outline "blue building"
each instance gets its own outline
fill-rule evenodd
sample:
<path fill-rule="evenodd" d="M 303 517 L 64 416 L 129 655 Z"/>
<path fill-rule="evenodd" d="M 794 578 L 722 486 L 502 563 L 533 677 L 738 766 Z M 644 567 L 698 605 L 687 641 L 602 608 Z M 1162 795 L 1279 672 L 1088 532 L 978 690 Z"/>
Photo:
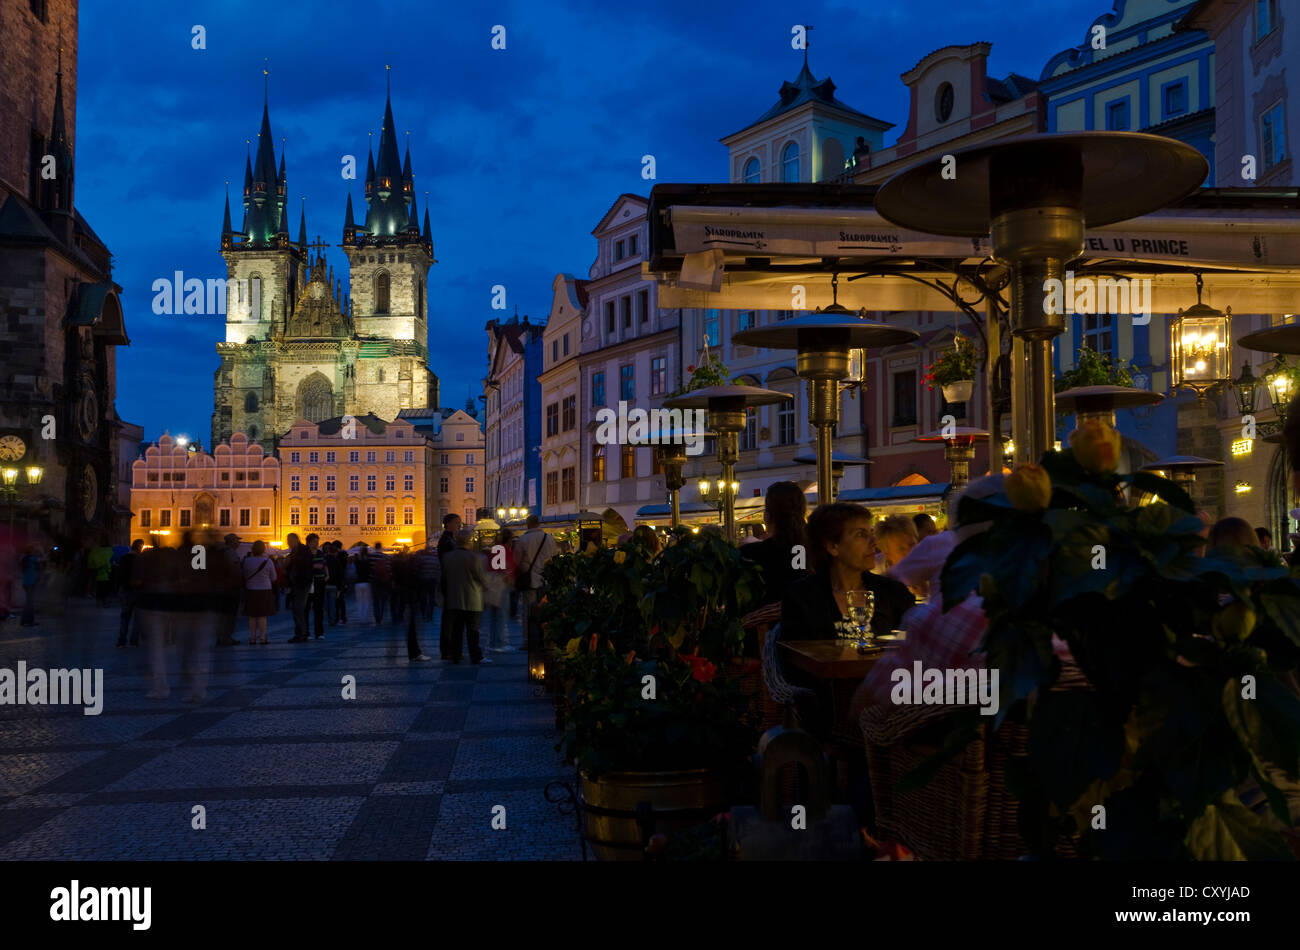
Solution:
<path fill-rule="evenodd" d="M 1175 32 L 1175 24 L 1187 14 L 1195 0 L 1116 0 L 1113 11 L 1094 19 L 1080 45 L 1053 55 L 1042 71 L 1038 87 L 1047 100 L 1047 131 L 1132 131 L 1159 134 L 1196 146 L 1211 165 L 1206 184 L 1213 184 L 1215 172 L 1213 42 L 1203 31 Z M 1169 395 L 1168 318 L 1155 313 L 1145 326 L 1126 315 L 1076 315 L 1055 348 L 1057 373 L 1073 368 L 1079 348 L 1086 347 L 1136 365 L 1135 385 Z M 1130 444 L 1129 465 L 1176 454 L 1178 414 L 1175 400 L 1167 398 L 1156 407 L 1117 413 L 1117 426 L 1126 438 L 1141 444 L 1145 452 Z M 1063 431 L 1073 429 L 1072 418 Z"/>

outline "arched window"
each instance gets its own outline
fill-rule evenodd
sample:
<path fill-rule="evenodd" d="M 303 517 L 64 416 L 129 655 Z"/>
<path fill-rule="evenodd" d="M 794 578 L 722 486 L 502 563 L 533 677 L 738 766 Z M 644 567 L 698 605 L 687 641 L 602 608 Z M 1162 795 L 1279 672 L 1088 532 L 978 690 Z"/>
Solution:
<path fill-rule="evenodd" d="M 334 416 L 334 399 L 331 385 L 321 373 L 316 373 L 302 382 L 299 388 L 299 416 L 316 424 Z"/>
<path fill-rule="evenodd" d="M 782 151 L 783 181 L 789 183 L 796 183 L 800 181 L 799 162 L 799 148 L 797 143 L 789 142 Z"/>
<path fill-rule="evenodd" d="M 375 313 L 388 313 L 390 306 L 390 277 L 386 272 L 382 272 L 376 277 L 375 284 Z"/>
<path fill-rule="evenodd" d="M 250 292 L 249 304 L 249 320 L 262 321 L 264 311 L 263 307 L 262 278 L 260 274 L 251 274 L 248 280 Z"/>
<path fill-rule="evenodd" d="M 743 179 L 744 183 L 749 184 L 760 183 L 760 165 L 758 159 L 752 157 L 744 164 Z"/>
<path fill-rule="evenodd" d="M 257 425 L 253 425 L 248 427 L 248 437 L 250 441 L 256 441 L 259 431 Z"/>
<path fill-rule="evenodd" d="M 245 402 L 245 412 L 250 413 L 256 412 L 258 409 L 258 399 L 255 393 L 250 392 L 246 395 Z"/>

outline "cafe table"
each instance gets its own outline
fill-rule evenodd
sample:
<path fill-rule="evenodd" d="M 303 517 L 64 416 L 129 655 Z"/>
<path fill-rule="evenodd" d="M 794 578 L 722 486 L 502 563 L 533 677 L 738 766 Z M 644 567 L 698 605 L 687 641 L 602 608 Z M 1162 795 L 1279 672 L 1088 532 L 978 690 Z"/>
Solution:
<path fill-rule="evenodd" d="M 828 682 L 833 706 L 831 738 L 846 752 L 852 751 L 854 757 L 865 754 L 860 726 L 850 716 L 853 697 L 860 683 L 874 665 L 887 652 L 885 647 L 876 648 L 865 654 L 858 653 L 855 640 L 837 639 L 778 641 L 781 660 L 790 666 Z"/>

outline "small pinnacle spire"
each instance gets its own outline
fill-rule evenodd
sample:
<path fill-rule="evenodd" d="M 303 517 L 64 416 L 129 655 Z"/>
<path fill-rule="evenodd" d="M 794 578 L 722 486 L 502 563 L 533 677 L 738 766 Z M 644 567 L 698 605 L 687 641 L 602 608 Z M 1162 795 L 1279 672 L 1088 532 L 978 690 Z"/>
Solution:
<path fill-rule="evenodd" d="M 263 71 L 264 75 L 264 107 L 268 105 L 269 99 L 269 58 L 264 58 L 264 67 Z"/>
<path fill-rule="evenodd" d="M 391 96 L 391 65 L 386 64 L 385 68 L 386 70 L 386 96 Z"/>
<path fill-rule="evenodd" d="M 299 248 L 305 253 L 306 245 L 305 214 L 305 194 L 302 199 L 300 222 L 300 227 L 298 241 Z"/>

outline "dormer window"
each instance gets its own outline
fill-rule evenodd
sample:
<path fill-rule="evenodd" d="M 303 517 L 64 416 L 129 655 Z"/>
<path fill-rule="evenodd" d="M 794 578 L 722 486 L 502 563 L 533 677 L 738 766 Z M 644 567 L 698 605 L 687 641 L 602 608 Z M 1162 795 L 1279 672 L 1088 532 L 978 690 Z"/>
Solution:
<path fill-rule="evenodd" d="M 623 240 L 615 241 L 614 250 L 614 257 L 615 261 L 621 261 L 625 256 L 625 243 Z"/>
<path fill-rule="evenodd" d="M 952 114 L 955 96 L 953 86 L 946 82 L 941 84 L 937 92 L 935 109 L 937 121 L 941 123 L 946 122 Z"/>

